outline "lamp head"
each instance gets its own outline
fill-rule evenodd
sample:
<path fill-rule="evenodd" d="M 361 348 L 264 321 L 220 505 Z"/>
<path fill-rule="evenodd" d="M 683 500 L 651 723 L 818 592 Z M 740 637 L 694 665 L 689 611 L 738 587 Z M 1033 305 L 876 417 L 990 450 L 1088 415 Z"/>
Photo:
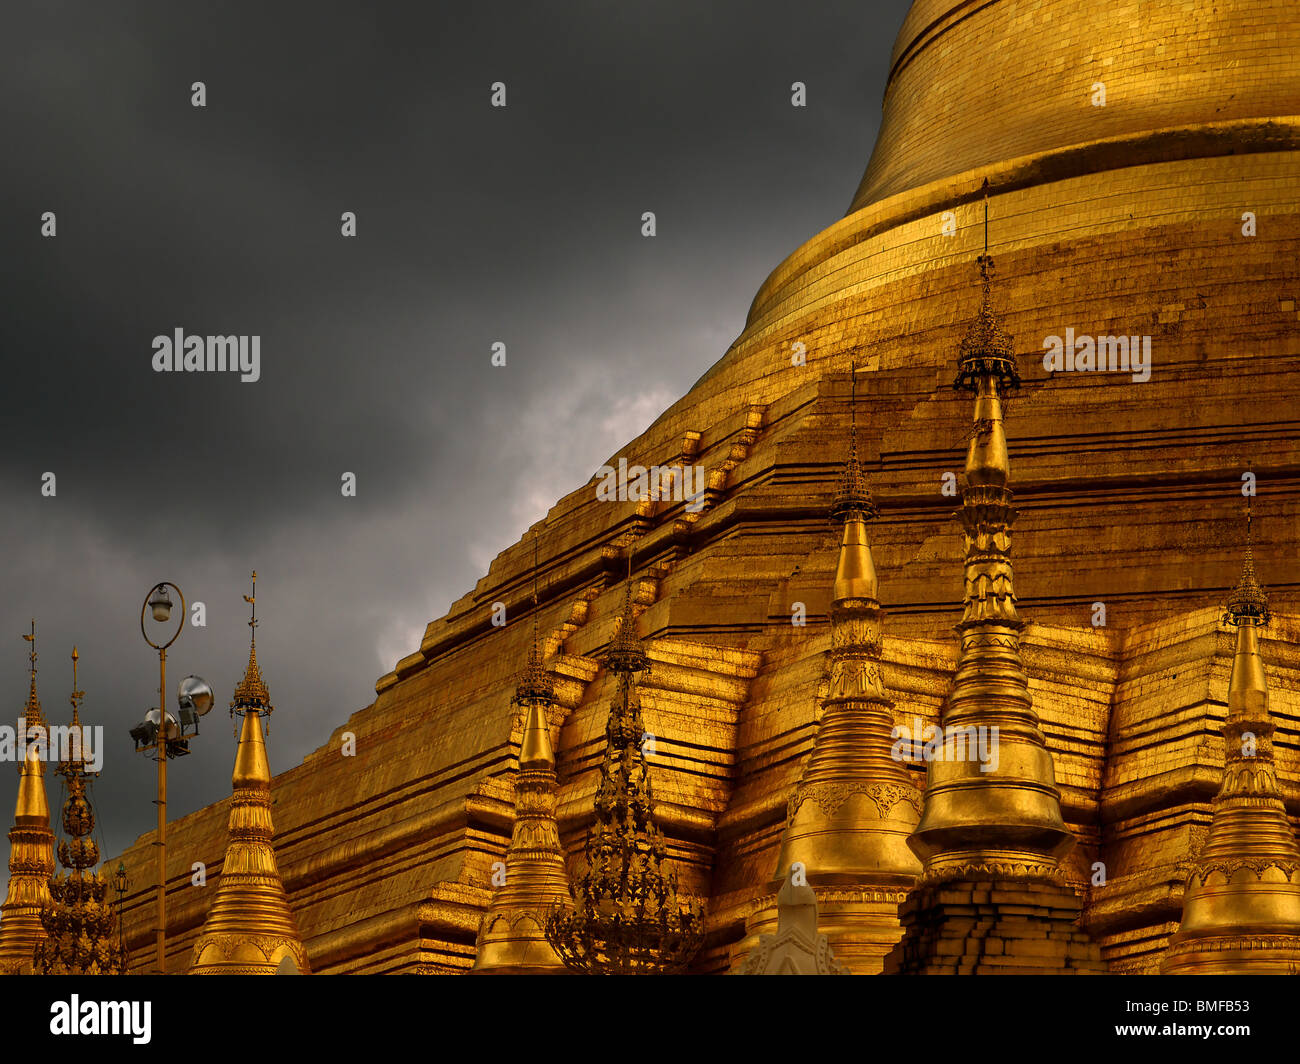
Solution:
<path fill-rule="evenodd" d="M 178 705 L 181 710 L 190 710 L 197 716 L 203 716 L 212 709 L 215 700 L 213 689 L 204 679 L 195 675 L 191 675 L 184 678 L 179 684 L 177 694 Z"/>
<path fill-rule="evenodd" d="M 163 735 L 165 739 L 172 740 L 180 737 L 180 729 L 176 717 L 168 711 L 165 715 L 165 721 Z M 150 710 L 146 717 L 145 723 L 152 735 L 156 737 L 160 724 L 160 714 L 157 708 Z"/>
<path fill-rule="evenodd" d="M 137 750 L 153 745 L 155 740 L 157 727 L 155 717 L 155 721 L 146 720 L 138 724 L 130 730 L 130 735 L 134 742 Z"/>
<path fill-rule="evenodd" d="M 164 622 L 169 621 L 172 604 L 165 584 L 158 584 L 150 595 L 148 603 L 155 621 Z"/>

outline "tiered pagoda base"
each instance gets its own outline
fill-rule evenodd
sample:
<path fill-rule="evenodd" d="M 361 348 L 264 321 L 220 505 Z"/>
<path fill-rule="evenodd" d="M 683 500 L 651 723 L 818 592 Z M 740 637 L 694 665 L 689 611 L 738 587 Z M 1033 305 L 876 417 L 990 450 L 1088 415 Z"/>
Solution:
<path fill-rule="evenodd" d="M 987 974 L 1105 974 L 1107 970 L 1098 948 L 1078 925 L 1082 904 L 1068 886 L 1043 880 L 994 879 L 975 881 L 952 881 L 916 888 L 898 910 L 905 936 L 884 960 L 884 974 L 918 975 Z"/>

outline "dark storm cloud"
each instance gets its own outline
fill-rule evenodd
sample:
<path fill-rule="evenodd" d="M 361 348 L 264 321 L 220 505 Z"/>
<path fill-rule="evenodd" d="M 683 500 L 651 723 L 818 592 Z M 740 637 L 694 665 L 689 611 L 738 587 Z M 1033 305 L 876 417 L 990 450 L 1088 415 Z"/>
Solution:
<path fill-rule="evenodd" d="M 0 110 L 7 151 L 0 230 L 5 391 L 0 528 L 8 572 L 0 612 L 0 673 L 15 713 L 25 694 L 23 630 L 37 616 L 43 702 L 55 718 L 66 716 L 71 644 L 80 646 L 87 718 L 107 726 L 106 770 L 95 788 L 108 853 L 152 827 L 152 766 L 132 753 L 126 731 L 156 699 L 156 666 L 136 627 L 140 602 L 153 580 L 170 578 L 208 606 L 208 628 L 186 629 L 169 662 L 169 686 L 192 670 L 213 681 L 221 706 L 171 780 L 174 817 L 227 794 L 232 748 L 224 707 L 247 659 L 247 571 L 259 569 L 259 653 L 276 706 L 270 752 L 277 771 L 295 762 L 372 697 L 374 679 L 417 645 L 424 626 L 480 577 L 488 561 L 693 383 L 738 335 L 754 291 L 779 259 L 843 213 L 871 150 L 891 43 L 907 4 L 776 4 L 751 1 L 721 4 L 338 5 L 33 4 L 7 12 L 0 40 Z M 261 336 L 261 380 L 151 372 L 151 338 L 175 330 Z M 488 107 L 490 83 L 507 83 L 509 107 Z M 358 238 L 338 235 L 342 211 L 358 212 Z M 808 108 L 789 106 L 793 80 L 808 83 Z M 641 239 L 640 214 L 656 211 L 660 235 Z M 489 366 L 490 343 L 508 344 L 508 368 Z M 58 238 L 40 238 L 39 216 L 57 212 Z M 358 498 L 339 496 L 343 471 L 358 473 Z M 57 498 L 39 496 L 42 472 L 58 474 Z M 206 82 L 208 107 L 189 106 L 193 81 Z"/>

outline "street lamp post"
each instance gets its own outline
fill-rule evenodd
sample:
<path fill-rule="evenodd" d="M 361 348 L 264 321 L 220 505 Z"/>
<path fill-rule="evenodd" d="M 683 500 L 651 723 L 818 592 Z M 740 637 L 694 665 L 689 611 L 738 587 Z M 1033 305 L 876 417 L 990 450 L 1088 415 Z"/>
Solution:
<path fill-rule="evenodd" d="M 120 862 L 114 878 L 114 888 L 117 894 L 119 934 L 119 945 L 122 958 L 122 969 L 125 974 L 128 967 L 124 936 L 123 909 L 123 902 L 124 896 L 129 886 L 129 882 L 126 872 L 124 862 Z"/>
<path fill-rule="evenodd" d="M 174 583 L 161 582 L 151 590 L 142 608 L 140 624 L 145 641 L 159 652 L 160 681 L 159 688 L 159 708 L 149 711 L 145 720 L 130 730 L 137 751 L 152 750 L 157 764 L 157 887 L 156 961 L 159 974 L 165 974 L 166 810 L 166 759 L 189 754 L 188 735 L 198 735 L 198 718 L 210 710 L 214 700 L 211 687 L 198 676 L 187 676 L 180 684 L 178 692 L 178 719 L 166 710 L 166 652 L 179 636 L 184 625 L 186 611 L 184 595 Z M 180 600 L 180 621 L 174 634 L 164 643 L 156 643 L 150 638 L 145 625 L 146 613 L 151 612 L 154 620 L 165 624 L 170 618 L 173 605 L 168 593 L 170 587 Z"/>
<path fill-rule="evenodd" d="M 165 908 L 166 874 L 165 856 L 166 840 L 166 765 L 168 755 L 176 756 L 169 747 L 172 739 L 168 725 L 170 716 L 166 711 L 166 652 L 183 631 L 186 608 L 183 594 L 177 586 L 169 582 L 161 582 L 154 587 L 146 598 L 141 614 L 141 630 L 146 642 L 158 651 L 160 672 L 158 719 L 153 748 L 157 766 L 157 863 L 158 879 L 157 894 L 156 961 L 159 974 L 165 974 Z M 145 624 L 146 612 L 151 611 L 155 622 L 166 623 L 170 618 L 172 603 L 166 591 L 169 587 L 175 590 L 181 602 L 180 619 L 175 632 L 166 643 L 159 644 L 150 639 Z"/>

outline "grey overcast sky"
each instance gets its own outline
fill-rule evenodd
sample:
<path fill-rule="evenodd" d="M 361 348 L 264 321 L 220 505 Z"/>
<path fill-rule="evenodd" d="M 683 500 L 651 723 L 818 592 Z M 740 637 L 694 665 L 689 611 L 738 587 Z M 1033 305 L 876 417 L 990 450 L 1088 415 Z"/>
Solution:
<path fill-rule="evenodd" d="M 258 569 L 259 658 L 276 708 L 269 747 L 275 772 L 294 765 L 373 695 L 373 684 L 525 529 L 691 386 L 738 335 L 754 292 L 779 260 L 845 212 L 874 143 L 891 46 L 908 5 L 905 0 L 601 3 L 10 3 L 0 19 L 0 123 L 3 129 L 0 346 L 6 377 L 0 486 L 5 582 L 0 602 L 0 682 L 16 719 L 27 691 L 25 630 L 36 617 L 41 702 L 56 721 L 69 714 L 70 648 L 79 646 L 85 720 L 105 726 L 105 764 L 93 791 L 106 856 L 153 828 L 153 764 L 133 752 L 128 730 L 156 700 L 157 660 L 139 636 L 139 605 L 153 583 L 166 578 L 206 605 L 207 628 L 187 628 L 169 657 L 169 687 L 190 671 L 210 679 L 219 699 L 193 750 L 169 775 L 171 818 L 228 795 L 234 745 L 225 709 L 246 662 L 248 571 Z M 152 371 L 152 337 L 175 331 L 261 336 L 261 379 Z M 0 830 L 10 827 L 18 771 L 0 772 Z M 358 236 L 341 237 L 341 212 L 356 211 Z M 341 497 L 342 472 L 358 474 L 357 498 Z M 494 81 L 507 84 L 507 108 L 488 105 Z M 791 82 L 807 83 L 807 107 L 791 107 Z M 658 236 L 639 235 L 645 210 L 657 212 Z M 492 342 L 507 344 L 507 367 L 490 366 Z M 191 107 L 192 82 L 206 83 L 206 108 Z M 56 213 L 57 236 L 41 237 L 43 212 Z M 56 496 L 41 496 L 43 473 L 56 473 Z M 52 807 L 62 803 L 60 780 L 48 777 Z"/>

